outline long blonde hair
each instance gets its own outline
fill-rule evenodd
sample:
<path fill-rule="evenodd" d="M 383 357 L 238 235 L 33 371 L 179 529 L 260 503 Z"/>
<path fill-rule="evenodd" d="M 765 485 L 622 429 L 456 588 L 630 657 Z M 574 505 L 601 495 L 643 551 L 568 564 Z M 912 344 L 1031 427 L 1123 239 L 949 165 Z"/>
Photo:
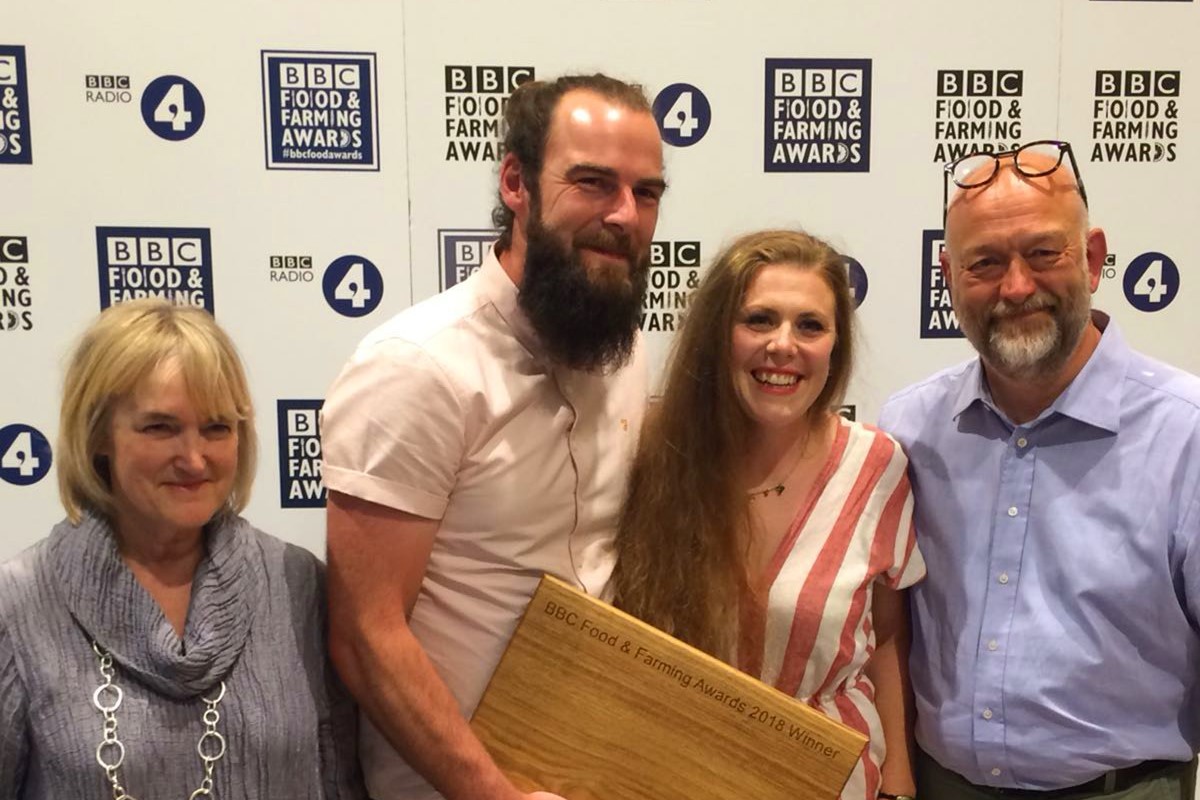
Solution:
<path fill-rule="evenodd" d="M 747 554 L 751 521 L 747 494 L 739 481 L 739 466 L 751 425 L 736 396 L 733 384 L 730 343 L 732 330 L 748 286 L 761 268 L 775 263 L 818 272 L 834 294 L 836 335 L 827 382 L 807 414 L 816 423 L 842 400 L 853 366 L 853 306 L 845 261 L 823 241 L 797 231 L 767 230 L 742 236 L 718 255 L 692 297 L 668 367 L 662 402 L 649 417 L 641 437 L 616 538 L 617 558 L 613 579 L 615 605 L 714 656 L 725 658 L 731 653 L 739 600 L 748 593 Z"/>

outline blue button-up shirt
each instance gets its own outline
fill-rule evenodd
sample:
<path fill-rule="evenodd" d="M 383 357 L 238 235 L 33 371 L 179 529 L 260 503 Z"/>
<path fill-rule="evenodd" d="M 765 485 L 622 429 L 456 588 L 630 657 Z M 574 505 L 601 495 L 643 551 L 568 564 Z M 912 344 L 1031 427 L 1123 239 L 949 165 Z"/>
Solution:
<path fill-rule="evenodd" d="M 1015 426 L 992 402 L 979 360 L 948 369 L 890 398 L 879 424 L 902 443 L 910 459 L 918 540 L 929 570 L 926 580 L 912 590 L 913 636 L 911 675 L 918 710 L 917 739 L 928 754 L 975 784 L 1047 790 L 1084 783 L 1107 771 L 1151 759 L 1189 760 L 1200 745 L 1200 379 L 1132 351 L 1105 314 L 1092 313 L 1103 334 L 1097 349 L 1069 387 L 1036 420 Z"/>

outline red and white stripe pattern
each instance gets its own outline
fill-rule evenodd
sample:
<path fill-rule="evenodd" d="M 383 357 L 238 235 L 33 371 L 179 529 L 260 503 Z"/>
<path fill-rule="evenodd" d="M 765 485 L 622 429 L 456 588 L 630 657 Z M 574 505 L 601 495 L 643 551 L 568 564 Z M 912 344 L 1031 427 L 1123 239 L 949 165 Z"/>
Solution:
<path fill-rule="evenodd" d="M 767 610 L 743 613 L 738 667 L 868 736 L 871 740 L 842 794 L 842 800 L 875 800 L 880 787 L 880 769 L 885 753 L 882 731 L 874 703 L 874 687 L 863 671 L 875 646 L 871 615 L 872 584 L 878 579 L 891 588 L 905 588 L 926 574 L 912 524 L 912 492 L 906 473 L 907 461 L 898 444 L 886 434 L 871 427 L 843 420 L 826 464 L 784 538 L 764 577 Z"/>

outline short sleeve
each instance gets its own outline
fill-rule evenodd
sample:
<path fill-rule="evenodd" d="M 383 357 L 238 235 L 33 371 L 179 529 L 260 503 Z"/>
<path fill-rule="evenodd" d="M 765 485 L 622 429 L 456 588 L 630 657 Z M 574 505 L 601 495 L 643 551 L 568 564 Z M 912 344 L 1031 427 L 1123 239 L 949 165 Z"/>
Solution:
<path fill-rule="evenodd" d="M 908 460 L 898 443 L 893 440 L 895 447 L 889 471 L 895 470 L 899 476 L 887 502 L 889 507 L 885 512 L 884 519 L 889 521 L 889 525 L 894 524 L 894 538 L 891 553 L 891 565 L 883 574 L 883 582 L 892 589 L 908 588 L 923 579 L 926 573 L 926 566 L 918 546 L 913 514 L 914 499 L 908 472 Z"/>
<path fill-rule="evenodd" d="M 26 773 L 29 750 L 28 715 L 28 697 L 18 670 L 11 641 L 4 625 L 0 621 L 0 799 L 18 798 Z"/>
<path fill-rule="evenodd" d="M 442 518 L 465 451 L 464 415 L 459 396 L 443 370 L 424 349 L 405 340 L 388 339 L 360 347 L 329 390 L 322 412 L 321 427 L 324 484 L 329 489 L 430 519 Z"/>

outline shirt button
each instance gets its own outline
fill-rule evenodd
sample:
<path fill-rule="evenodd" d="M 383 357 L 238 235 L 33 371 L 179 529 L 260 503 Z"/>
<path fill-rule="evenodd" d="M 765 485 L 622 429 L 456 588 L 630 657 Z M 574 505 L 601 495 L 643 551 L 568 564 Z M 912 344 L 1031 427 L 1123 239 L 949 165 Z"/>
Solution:
<path fill-rule="evenodd" d="M 989 708 L 985 708 L 982 713 L 982 717 L 986 720 L 990 720 L 993 716 L 993 711 Z"/>
<path fill-rule="evenodd" d="M 1004 585 L 1009 582 L 1009 577 L 1005 571 L 999 574 L 997 579 L 1000 584 Z"/>
<path fill-rule="evenodd" d="M 1019 437 L 1016 442 L 1018 448 L 1025 448 L 1028 443 L 1027 439 L 1024 437 Z"/>
<path fill-rule="evenodd" d="M 1019 512 L 1016 506 L 1010 506 L 1007 511 L 1008 516 L 1013 517 L 1017 516 Z"/>
<path fill-rule="evenodd" d="M 998 648 L 998 642 L 994 639 L 988 641 L 987 646 L 988 651 L 996 651 Z"/>
<path fill-rule="evenodd" d="M 992 776 L 996 776 L 997 777 L 1001 775 L 1001 771 L 999 767 L 995 767 L 990 770 Z"/>

